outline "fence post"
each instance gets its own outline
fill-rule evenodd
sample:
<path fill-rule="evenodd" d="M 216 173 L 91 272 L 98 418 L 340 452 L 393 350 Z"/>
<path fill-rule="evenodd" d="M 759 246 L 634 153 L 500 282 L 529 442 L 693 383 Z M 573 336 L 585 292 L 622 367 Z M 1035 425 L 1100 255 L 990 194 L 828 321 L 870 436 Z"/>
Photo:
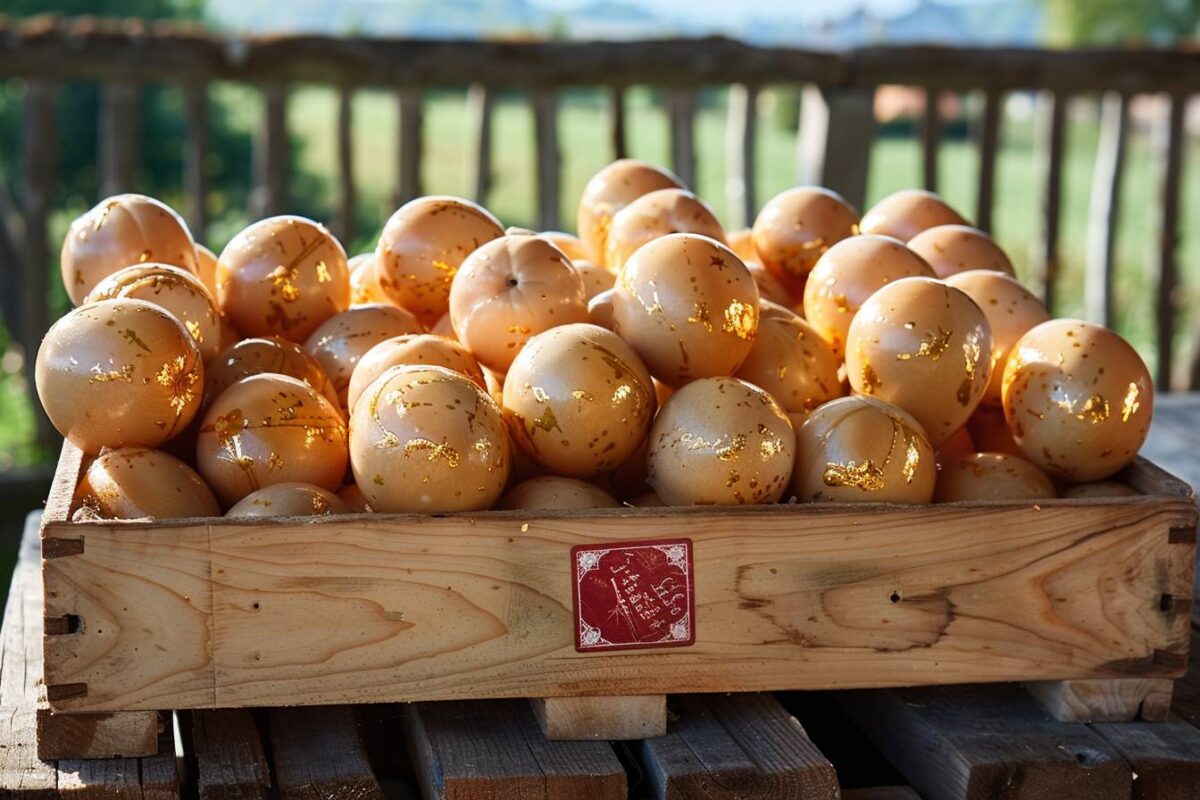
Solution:
<path fill-rule="evenodd" d="M 422 93 L 419 88 L 403 87 L 397 90 L 399 125 L 398 152 L 397 164 L 398 170 L 397 190 L 393 199 L 393 205 L 399 207 L 422 194 L 421 172 L 423 141 L 423 118 Z"/>
<path fill-rule="evenodd" d="M 627 158 L 626 114 L 625 103 L 625 88 L 620 86 L 612 86 L 609 95 L 609 109 L 610 137 L 613 159 Z"/>
<path fill-rule="evenodd" d="M 185 124 L 184 167 L 183 183 L 187 201 L 187 221 L 196 240 L 207 245 L 208 211 L 207 207 L 208 179 L 206 165 L 208 142 L 208 85 L 204 78 L 185 84 L 183 91 Z"/>
<path fill-rule="evenodd" d="M 286 206 L 288 199 L 289 167 L 289 146 L 286 122 L 286 88 L 281 84 L 269 84 L 263 87 L 263 119 L 254 143 L 255 179 L 256 185 L 252 204 L 255 216 L 260 218 L 280 214 Z"/>
<path fill-rule="evenodd" d="M 974 134 L 978 156 L 978 167 L 975 224 L 979 229 L 992 233 L 992 224 L 996 163 L 999 141 L 999 131 L 1002 95 L 994 90 L 987 90 L 984 94 L 981 115 L 977 118 Z"/>
<path fill-rule="evenodd" d="M 1162 391 L 1170 390 L 1174 350 L 1174 338 L 1178 308 L 1178 272 L 1177 251 L 1179 240 L 1180 197 L 1183 167 L 1184 133 L 1184 114 L 1187 104 L 1187 96 L 1172 94 L 1164 98 L 1162 112 L 1153 129 L 1151 148 L 1156 170 L 1160 201 L 1157 205 L 1159 215 L 1155 229 L 1160 233 L 1155 248 L 1158 277 L 1156 297 L 1157 345 L 1158 354 L 1155 375 L 1156 386 Z"/>
<path fill-rule="evenodd" d="M 672 169 L 687 188 L 696 192 L 696 164 L 694 140 L 694 123 L 696 108 L 696 92 L 689 89 L 672 89 L 667 92 L 667 100 L 670 134 L 670 146 Z"/>
<path fill-rule="evenodd" d="M 540 89 L 534 91 L 532 98 L 534 114 L 538 198 L 538 230 L 555 230 L 559 228 L 560 198 L 560 157 L 557 124 L 557 99 L 553 89 Z"/>
<path fill-rule="evenodd" d="M 941 137 L 941 120 L 938 106 L 939 94 L 936 90 L 927 88 L 924 93 L 924 106 L 921 130 L 923 157 L 923 185 L 926 190 L 938 192 L 938 159 Z"/>
<path fill-rule="evenodd" d="M 1035 234 L 1031 259 L 1036 279 L 1040 282 L 1042 299 L 1049 311 L 1054 312 L 1059 255 L 1059 234 L 1065 118 L 1068 97 L 1046 90 L 1038 94 L 1035 110 L 1035 152 L 1036 168 L 1043 191 L 1040 230 Z"/>
<path fill-rule="evenodd" d="M 756 110 L 758 87 L 735 83 L 729 90 L 725 143 L 726 169 L 726 213 L 730 228 L 743 228 L 752 224 L 757 211 L 755 178 L 757 117 Z"/>
<path fill-rule="evenodd" d="M 142 125 L 142 87 L 135 83 L 103 83 L 100 96 L 99 143 L 100 192 L 103 197 L 134 191 L 135 186 Z"/>
<path fill-rule="evenodd" d="M 861 210 L 865 205 L 870 156 L 875 134 L 874 89 L 869 87 L 821 87 L 806 85 L 802 91 L 798 137 L 798 179 L 801 184 L 824 186 L 838 192 L 853 205 Z"/>
<path fill-rule="evenodd" d="M 485 206 L 492 183 L 491 132 L 494 101 L 491 90 L 483 83 L 473 83 L 468 88 L 467 101 L 468 125 L 474 142 L 473 157 L 468 167 L 468 190 L 475 201 Z"/>
<path fill-rule="evenodd" d="M 1086 262 L 1084 296 L 1086 318 L 1110 327 L 1114 324 L 1113 282 L 1114 274 L 1114 246 L 1118 223 L 1120 190 L 1127 136 L 1127 98 L 1119 92 L 1108 92 L 1102 101 L 1098 148 L 1092 181 L 1086 244 Z"/>
<path fill-rule="evenodd" d="M 339 89 L 337 119 L 337 207 L 335 217 L 335 233 L 348 250 L 352 248 L 356 225 L 355 183 L 353 157 L 353 106 L 354 88 L 349 85 L 341 85 Z"/>

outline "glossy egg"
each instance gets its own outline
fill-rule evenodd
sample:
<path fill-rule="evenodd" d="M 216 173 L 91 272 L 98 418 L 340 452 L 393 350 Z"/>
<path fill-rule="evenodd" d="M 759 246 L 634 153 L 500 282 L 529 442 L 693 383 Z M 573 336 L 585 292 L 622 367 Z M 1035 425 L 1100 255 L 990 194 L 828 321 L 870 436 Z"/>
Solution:
<path fill-rule="evenodd" d="M 707 237 L 691 234 L 670 234 L 644 245 L 626 263 L 618 277 L 613 296 L 613 329 L 630 344 L 655 377 L 675 387 L 698 378 L 733 374 L 749 354 L 757 331 L 759 298 L 757 285 L 743 263 L 728 248 Z"/>
<path fill-rule="evenodd" d="M 488 509 L 499 499 L 506 485 L 511 465 L 510 444 L 500 409 L 486 393 L 464 375 L 441 367 L 400 366 L 390 368 L 368 387 L 356 405 L 351 420 L 350 452 L 355 481 L 376 512 L 443 512 Z"/>
<path fill-rule="evenodd" d="M 1054 498 L 1058 495 L 1052 481 L 1039 469 L 1025 459 L 1006 454 L 981 452 L 965 455 L 940 467 L 933 501 L 940 503 L 948 502 L 994 500 L 1032 500 Z"/>
<path fill-rule="evenodd" d="M 593 176 L 586 185 L 578 206 L 577 227 L 581 241 L 593 260 L 603 261 L 608 251 L 607 244 L 608 234 L 615 214 L 642 195 L 661 189 L 685 188 L 680 180 L 668 171 L 635 159 L 620 159 L 609 164 Z"/>
<path fill-rule="evenodd" d="M 919 421 L 935 449 L 964 424 L 980 402 L 991 375 L 991 338 L 986 316 L 966 294 L 935 279 L 914 277 L 894 281 L 873 294 L 857 313 L 847 334 L 846 367 L 850 383 L 856 393 L 871 395 L 904 409 Z"/>
<path fill-rule="evenodd" d="M 448 310 L 451 284 L 459 268 L 470 254 L 483 245 L 503 235 L 504 229 L 498 220 L 482 206 L 464 199 L 444 196 L 430 196 L 413 199 L 396 211 L 385 225 L 375 252 L 377 278 L 383 290 L 393 303 L 412 311 L 424 324 L 432 326 Z"/>
<path fill-rule="evenodd" d="M 964 456 L 970 455 L 981 451 L 976 446 L 967 426 L 963 426 L 956 431 L 937 449 L 935 456 L 939 466 L 951 463 Z"/>
<path fill-rule="evenodd" d="M 613 288 L 615 281 L 615 275 L 590 261 L 582 260 L 572 260 L 573 265 L 583 281 L 585 296 L 589 301 L 597 295 Z"/>
<path fill-rule="evenodd" d="M 614 215 L 607 237 L 604 265 L 615 274 L 636 250 L 648 242 L 670 233 L 692 233 L 707 236 L 720 242 L 725 243 L 724 230 L 709 207 L 693 193 L 682 189 L 671 188 L 653 191 L 636 198 Z"/>
<path fill-rule="evenodd" d="M 826 250 L 838 242 L 858 233 L 859 213 L 840 195 L 830 190 L 817 187 L 796 187 L 780 193 L 764 206 L 755 220 L 752 231 L 753 246 L 762 265 L 794 291 L 802 290 L 804 280 Z"/>
<path fill-rule="evenodd" d="M 66 438 L 87 453 L 97 453 L 104 447 L 140 446 L 156 448 L 187 427 L 199 408 L 205 379 L 202 360 L 194 339 L 176 318 L 158 306 L 139 300 L 120 299 L 103 301 L 79 307 L 56 322 L 43 339 L 37 355 L 36 378 L 37 394 L 52 424 Z"/>
<path fill-rule="evenodd" d="M 793 465 L 795 437 L 791 423 L 780 406 L 765 391 L 736 378 L 716 377 L 692 381 L 675 392 L 654 420 L 648 444 L 648 482 L 667 505 L 727 505 L 773 503 L 781 498 L 788 485 Z"/>
<path fill-rule="evenodd" d="M 589 300 L 588 307 L 588 323 L 610 330 L 613 328 L 613 302 L 614 290 L 610 289 L 599 293 Z"/>
<path fill-rule="evenodd" d="M 1153 384 L 1145 364 L 1131 345 L 1115 333 L 1097 325 L 1076 320 L 1064 319 L 1045 322 L 1028 331 L 1013 347 L 1003 377 L 1003 405 L 1009 429 L 1025 457 L 1052 476 L 1075 482 L 1090 482 L 1109 478 L 1133 460 L 1148 434 L 1154 403 Z"/>
<path fill-rule="evenodd" d="M 338 495 L 321 487 L 301 482 L 289 482 L 269 486 L 251 493 L 232 506 L 224 515 L 231 518 L 250 517 L 277 517 L 322 516 L 351 513 L 349 507 Z"/>
<path fill-rule="evenodd" d="M 276 373 L 301 380 L 336 406 L 339 400 L 332 383 L 318 362 L 299 344 L 279 337 L 256 337 L 241 340 L 225 350 L 206 365 L 204 399 L 205 408 L 228 387 L 245 377 L 265 373 Z"/>
<path fill-rule="evenodd" d="M 573 262 L 585 261 L 592 262 L 593 258 L 583 241 L 577 236 L 561 231 L 549 231 L 536 234 L 551 242 Z"/>
<path fill-rule="evenodd" d="M 454 331 L 451 317 L 448 310 L 429 330 L 431 334 L 457 341 L 457 337 Z"/>
<path fill-rule="evenodd" d="M 836 399 L 815 410 L 796 431 L 796 460 L 790 491 L 800 502 L 880 502 L 914 504 L 928 504 L 933 496 L 937 472 L 932 446 L 919 422 L 902 409 L 870 397 L 854 396 Z"/>
<path fill-rule="evenodd" d="M 512 488 L 501 500 L 497 508 L 511 510 L 515 509 L 534 510 L 578 509 L 612 508 L 621 506 L 615 499 L 601 488 L 584 481 L 558 476 L 542 476 L 523 481 Z"/>
<path fill-rule="evenodd" d="M 900 278 L 915 276 L 933 277 L 932 269 L 920 257 L 892 238 L 879 236 L 856 236 L 834 245 L 820 259 L 810 274 L 803 293 L 804 317 L 839 355 L 843 353 L 847 334 L 852 320 L 859 309 L 873 293 L 885 285 Z"/>
<path fill-rule="evenodd" d="M 217 272 L 217 298 L 222 310 L 242 333 L 248 336 L 277 335 L 301 343 L 325 320 L 349 307 L 350 293 L 347 258 L 341 245 L 324 226 L 299 216 L 276 216 L 254 223 L 237 234 L 220 254 Z"/>
<path fill-rule="evenodd" d="M 998 452 L 1023 457 L 1022 452 L 1013 439 L 1007 424 L 1002 407 L 985 406 L 981 404 L 968 420 L 966 428 L 974 443 L 976 452 Z"/>
<path fill-rule="evenodd" d="M 744 228 L 726 232 L 726 245 L 745 262 L 752 261 L 757 262 L 759 258 L 754 246 L 752 228 Z"/>
<path fill-rule="evenodd" d="M 1114 481 L 1098 481 L 1087 483 L 1075 484 L 1064 489 L 1061 493 L 1061 497 L 1070 499 L 1103 498 L 1137 496 L 1138 492 L 1127 485 Z"/>
<path fill-rule="evenodd" d="M 644 439 L 657 409 L 650 375 L 632 348 L 611 331 L 585 323 L 557 327 L 533 337 L 518 356 L 504 380 L 503 404 L 516 444 L 535 462 L 557 475 L 588 479 L 611 471 L 631 456 Z"/>
<path fill-rule="evenodd" d="M 384 304 L 368 304 L 351 308 L 328 319 L 311 334 L 303 346 L 320 365 L 332 384 L 342 407 L 347 409 L 347 395 L 352 374 L 360 359 L 377 344 L 399 335 L 423 333 L 423 327 L 411 312 L 395 306 Z"/>
<path fill-rule="evenodd" d="M 338 492 L 338 496 L 345 504 L 350 513 L 372 513 L 372 510 L 367 501 L 365 496 L 355 483 L 350 483 L 343 486 Z"/>
<path fill-rule="evenodd" d="M 88 294 L 83 302 L 88 303 L 119 298 L 144 300 L 160 307 L 169 312 L 181 322 L 195 340 L 203 358 L 206 362 L 219 352 L 222 341 L 221 317 L 217 309 L 215 299 L 197 276 L 180 268 L 159 264 L 148 263 L 124 268 L 104 279 Z"/>
<path fill-rule="evenodd" d="M 179 267 L 193 274 L 197 273 L 198 263 L 195 244 L 187 227 L 178 214 L 158 200 L 139 194 L 121 194 L 106 199 L 72 222 L 62 246 L 60 262 L 63 285 L 73 304 L 79 305 L 96 284 L 113 273 L 127 266 L 150 262 L 157 262 Z"/>
<path fill-rule="evenodd" d="M 181 460 L 161 451 L 138 447 L 124 447 L 106 451 L 92 461 L 77 486 L 74 504 L 101 518 L 116 519 L 211 517 L 220 515 L 220 509 L 212 492 L 196 472 Z"/>
<path fill-rule="evenodd" d="M 265 373 L 243 378 L 220 394 L 204 414 L 197 443 L 196 466 L 223 505 L 228 507 L 255 491 L 278 483 L 299 482 L 310 483 L 332 491 L 340 488 L 347 464 L 347 434 L 345 424 L 337 407 L 300 380 L 279 374 Z"/>
<path fill-rule="evenodd" d="M 918 189 L 906 189 L 891 194 L 879 201 L 864 214 L 860 227 L 862 234 L 886 235 L 906 243 L 924 230 L 944 225 L 966 225 L 967 221 L 952 208 L 936 193 Z"/>
<path fill-rule="evenodd" d="M 348 260 L 350 292 L 352 306 L 376 303 L 391 303 L 389 296 L 385 293 L 378 280 L 378 274 L 375 269 L 374 252 L 356 255 Z"/>
<path fill-rule="evenodd" d="M 404 365 L 420 365 L 445 367 L 468 377 L 480 387 L 486 390 L 487 386 L 483 373 L 474 357 L 460 343 L 432 334 L 409 334 L 388 339 L 374 346 L 360 358 L 353 371 L 348 388 L 347 407 L 352 410 L 363 391 L 390 367 Z"/>
<path fill-rule="evenodd" d="M 756 339 L 750 352 L 734 375 L 765 390 L 789 413 L 807 413 L 826 402 L 842 395 L 842 385 L 838 375 L 840 360 L 829 344 L 822 339 L 810 325 L 790 310 L 772 303 L 762 303 Z"/>
<path fill-rule="evenodd" d="M 756 261 L 743 259 L 745 265 L 750 272 L 758 287 L 761 299 L 766 300 L 790 308 L 796 303 L 791 289 L 772 273 Z"/>
<path fill-rule="evenodd" d="M 1019 283 L 1015 277 L 998 271 L 971 270 L 953 275 L 946 280 L 947 284 L 965 293 L 980 307 L 988 321 L 991 334 L 993 371 L 982 402 L 987 405 L 999 406 L 1001 402 L 1001 386 L 1008 356 L 1016 342 L 1029 330 L 1051 318 L 1042 301 Z"/>
<path fill-rule="evenodd" d="M 566 257 L 544 238 L 527 235 L 510 235 L 486 244 L 468 257 L 455 277 L 450 293 L 450 313 L 456 336 L 475 356 L 480 364 L 503 374 L 532 336 L 556 326 L 587 321 L 587 300 L 582 279 Z"/>
<path fill-rule="evenodd" d="M 209 248 L 196 242 L 196 275 L 210 292 L 215 299 L 216 296 L 216 274 L 218 258 Z"/>
<path fill-rule="evenodd" d="M 950 224 L 938 226 L 924 230 L 908 241 L 907 246 L 923 258 L 932 268 L 938 277 L 944 279 L 956 274 L 970 270 L 986 270 L 1015 275 L 1013 266 L 1007 255 L 988 234 L 978 229 L 965 225 Z"/>

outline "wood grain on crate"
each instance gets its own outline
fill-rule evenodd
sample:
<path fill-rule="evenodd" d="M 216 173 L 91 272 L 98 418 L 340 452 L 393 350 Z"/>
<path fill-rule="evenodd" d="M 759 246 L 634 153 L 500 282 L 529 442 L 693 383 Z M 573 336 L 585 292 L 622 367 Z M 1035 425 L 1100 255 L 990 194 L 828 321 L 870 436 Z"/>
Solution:
<path fill-rule="evenodd" d="M 623 696 L 566 697 L 558 698 L 533 698 L 531 703 L 542 729 L 549 738 L 559 740 L 601 739 L 606 740 L 627 740 L 648 738 L 665 734 L 667 725 L 666 695 L 627 695 Z"/>

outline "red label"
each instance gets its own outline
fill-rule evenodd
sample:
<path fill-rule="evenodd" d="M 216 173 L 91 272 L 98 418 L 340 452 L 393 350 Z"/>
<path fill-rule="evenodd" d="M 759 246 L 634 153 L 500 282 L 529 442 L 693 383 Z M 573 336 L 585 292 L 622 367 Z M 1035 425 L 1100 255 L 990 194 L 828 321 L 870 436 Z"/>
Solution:
<path fill-rule="evenodd" d="M 571 562 L 575 577 L 574 607 L 576 622 L 576 650 L 580 652 L 692 645 L 695 640 L 695 611 L 692 543 L 688 538 L 624 543 L 617 545 L 580 545 L 571 549 Z"/>

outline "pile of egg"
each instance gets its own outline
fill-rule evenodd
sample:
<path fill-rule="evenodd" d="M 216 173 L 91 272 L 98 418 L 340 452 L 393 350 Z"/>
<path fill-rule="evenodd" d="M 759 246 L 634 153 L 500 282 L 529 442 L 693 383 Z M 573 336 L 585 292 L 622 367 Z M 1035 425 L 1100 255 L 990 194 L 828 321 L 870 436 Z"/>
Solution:
<path fill-rule="evenodd" d="M 322 225 L 294 215 L 263 219 L 237 234 L 218 257 L 196 243 L 177 213 L 151 197 L 129 194 L 107 199 L 75 221 L 62 247 L 62 277 L 75 309 L 51 328 L 38 352 L 37 390 L 52 424 L 89 457 L 76 494 L 76 515 L 111 518 L 328 514 L 802 502 L 926 503 L 989 499 L 1020 500 L 1131 492 L 1111 478 L 1134 458 L 1148 431 L 1153 403 L 1152 381 L 1136 351 L 1115 333 L 1084 321 L 1051 319 L 1042 303 L 1017 281 L 1005 252 L 931 192 L 903 190 L 862 215 L 834 191 L 804 187 L 787 190 L 767 203 L 749 230 L 727 233 L 706 205 L 666 170 L 624 159 L 602 169 L 587 185 L 578 210 L 578 235 L 508 228 L 478 204 L 451 197 L 423 197 L 405 204 L 388 219 L 375 250 L 352 258 Z"/>

